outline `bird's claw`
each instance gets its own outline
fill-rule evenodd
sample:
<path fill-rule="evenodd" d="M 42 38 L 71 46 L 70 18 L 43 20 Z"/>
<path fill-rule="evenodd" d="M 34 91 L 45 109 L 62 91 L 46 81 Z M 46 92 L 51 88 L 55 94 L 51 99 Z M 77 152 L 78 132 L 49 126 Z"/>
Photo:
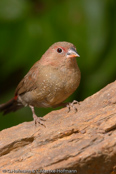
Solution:
<path fill-rule="evenodd" d="M 47 121 L 41 117 L 37 117 L 36 113 L 35 115 L 34 107 L 30 105 L 29 106 L 31 109 L 33 114 L 33 118 L 36 126 L 38 123 L 43 126 L 46 127 L 42 122 L 43 121 Z"/>
<path fill-rule="evenodd" d="M 43 121 L 47 121 L 41 117 L 38 117 L 34 114 L 33 116 L 35 124 L 35 125 L 39 124 L 45 127 L 47 127 L 41 122 Z"/>
<path fill-rule="evenodd" d="M 71 110 L 71 108 L 73 108 L 75 112 L 75 114 L 78 110 L 75 106 L 74 104 L 79 104 L 79 102 L 75 100 L 72 102 L 67 104 L 66 107 L 68 108 L 68 112 L 72 111 Z"/>

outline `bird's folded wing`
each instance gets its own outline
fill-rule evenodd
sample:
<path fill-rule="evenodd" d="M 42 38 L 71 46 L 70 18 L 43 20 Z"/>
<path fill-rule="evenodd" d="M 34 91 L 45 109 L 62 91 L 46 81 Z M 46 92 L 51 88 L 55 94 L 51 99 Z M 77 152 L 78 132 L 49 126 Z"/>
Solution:
<path fill-rule="evenodd" d="M 37 88 L 36 79 L 37 81 L 38 71 L 39 71 L 38 67 L 34 66 L 36 67 L 33 66 L 23 79 L 21 80 L 17 87 L 15 91 L 15 96 L 20 95 L 29 91 L 31 91 Z"/>

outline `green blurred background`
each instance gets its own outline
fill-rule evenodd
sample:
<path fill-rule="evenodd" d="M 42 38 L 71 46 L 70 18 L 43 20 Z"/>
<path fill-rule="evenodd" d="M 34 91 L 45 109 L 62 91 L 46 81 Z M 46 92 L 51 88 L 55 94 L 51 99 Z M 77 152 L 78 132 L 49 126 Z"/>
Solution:
<path fill-rule="evenodd" d="M 68 41 L 73 43 L 77 48 L 77 50 L 81 57 L 77 59 L 82 75 L 80 87 L 78 89 L 67 101 L 71 101 L 74 99 L 81 101 L 93 94 L 108 84 L 116 79 L 116 5 L 115 0 L 48 0 L 0 0 L 0 103 L 3 103 L 13 97 L 16 86 L 31 67 L 54 42 L 61 41 Z M 5 116 L 0 113 L 0 130 L 23 122 L 32 120 L 32 115 L 29 108 L 24 108 L 16 112 Z M 41 108 L 36 110 L 37 115 L 43 116 L 52 110 L 50 109 L 43 109 Z"/>

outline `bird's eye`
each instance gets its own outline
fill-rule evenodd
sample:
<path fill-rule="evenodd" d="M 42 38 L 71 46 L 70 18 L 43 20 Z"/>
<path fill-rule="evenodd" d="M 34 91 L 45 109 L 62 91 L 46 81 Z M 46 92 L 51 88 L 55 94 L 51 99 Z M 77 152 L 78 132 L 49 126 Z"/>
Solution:
<path fill-rule="evenodd" d="M 59 47 L 57 50 L 58 53 L 61 53 L 62 51 L 61 47 L 60 49 Z"/>

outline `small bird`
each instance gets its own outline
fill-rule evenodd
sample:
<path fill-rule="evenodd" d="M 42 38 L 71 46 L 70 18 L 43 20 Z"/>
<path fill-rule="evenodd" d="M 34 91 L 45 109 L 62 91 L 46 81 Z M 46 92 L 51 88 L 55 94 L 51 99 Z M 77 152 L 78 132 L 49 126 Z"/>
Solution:
<path fill-rule="evenodd" d="M 81 74 L 79 68 L 77 64 L 76 57 L 80 57 L 76 50 L 76 47 L 71 43 L 67 42 L 63 41 L 65 42 L 57 42 L 52 45 L 43 55 L 40 60 L 38 60 L 20 82 L 16 88 L 14 97 L 6 103 L 0 105 L 0 112 L 3 112 L 4 115 L 10 112 L 13 112 L 23 107 L 28 106 L 31 108 L 35 124 L 40 123 L 38 124 L 45 125 L 41 122 L 45 120 L 43 119 L 35 114 L 34 107 L 41 107 L 45 108 L 50 107 L 54 107 L 52 108 L 59 106 L 64 105 L 64 101 L 78 88 L 80 82 L 81 76 Z"/>

